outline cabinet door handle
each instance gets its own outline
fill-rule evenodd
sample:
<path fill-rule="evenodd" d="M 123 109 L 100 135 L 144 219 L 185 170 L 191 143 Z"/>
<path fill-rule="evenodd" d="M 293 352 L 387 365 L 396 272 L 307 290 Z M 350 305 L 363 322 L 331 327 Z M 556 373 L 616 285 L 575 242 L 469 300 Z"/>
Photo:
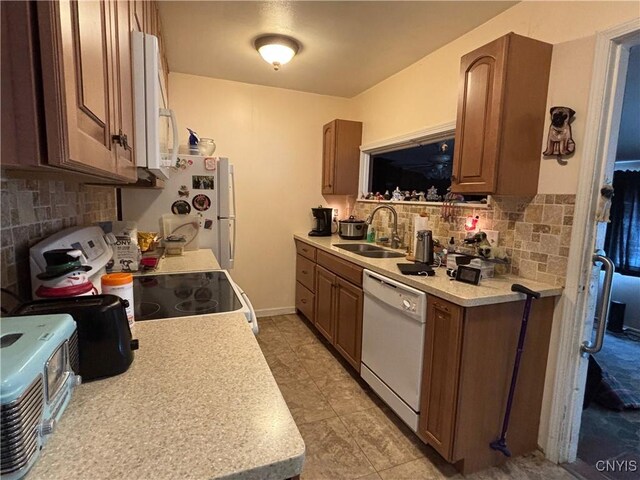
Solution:
<path fill-rule="evenodd" d="M 301 303 L 306 304 L 307 302 L 307 300 L 305 299 L 301 299 Z"/>
<path fill-rule="evenodd" d="M 303 253 L 304 252 L 308 252 L 308 249 L 304 248 L 302 248 Z"/>
<path fill-rule="evenodd" d="M 454 173 L 451 177 L 451 181 L 454 182 L 458 181 L 457 180 L 457 178 L 455 174 Z"/>
<path fill-rule="evenodd" d="M 302 270 L 301 273 L 306 275 L 306 274 L 310 273 L 306 270 Z"/>
<path fill-rule="evenodd" d="M 127 135 L 122 132 L 123 131 L 121 129 L 117 135 L 112 135 L 112 143 L 115 143 L 126 149 L 127 147 L 128 149 L 128 139 Z"/>

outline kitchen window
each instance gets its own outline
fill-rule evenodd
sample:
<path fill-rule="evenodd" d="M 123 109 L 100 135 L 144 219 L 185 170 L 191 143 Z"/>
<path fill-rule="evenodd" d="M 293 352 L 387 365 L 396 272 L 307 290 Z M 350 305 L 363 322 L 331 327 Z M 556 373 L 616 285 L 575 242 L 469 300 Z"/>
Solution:
<path fill-rule="evenodd" d="M 423 193 L 424 199 L 420 197 L 420 203 L 441 203 L 451 183 L 455 145 L 455 121 L 420 131 L 386 140 L 372 143 L 362 146 L 359 194 L 358 199 L 363 200 L 370 193 L 383 195 L 388 191 L 390 196 L 397 187 L 403 192 Z M 487 198 L 483 195 L 466 195 L 465 200 L 479 203 Z M 417 199 L 414 195 L 412 203 Z"/>
<path fill-rule="evenodd" d="M 447 138 L 441 140 L 411 147 L 371 155 L 370 160 L 368 192 L 392 193 L 397 188 L 403 192 L 408 191 L 423 192 L 430 201 L 441 201 L 451 184 L 453 154 L 455 146 L 455 138 Z"/>

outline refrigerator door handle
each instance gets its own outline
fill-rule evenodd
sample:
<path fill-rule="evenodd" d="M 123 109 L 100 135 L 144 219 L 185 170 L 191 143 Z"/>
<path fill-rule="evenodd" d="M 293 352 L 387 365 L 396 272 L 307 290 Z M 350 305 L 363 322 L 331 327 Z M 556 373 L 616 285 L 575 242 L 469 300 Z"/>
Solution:
<path fill-rule="evenodd" d="M 230 218 L 236 218 L 236 206 L 235 183 L 235 178 L 234 167 L 231 163 L 229 166 L 230 186 L 232 201 L 232 212 L 230 212 Z"/>
<path fill-rule="evenodd" d="M 236 220 L 234 215 L 233 217 L 228 220 L 233 223 L 233 228 L 232 232 L 233 238 L 230 249 L 229 261 L 230 267 L 228 268 L 233 268 L 234 264 L 236 247 L 236 236 L 237 238 L 236 229 Z"/>

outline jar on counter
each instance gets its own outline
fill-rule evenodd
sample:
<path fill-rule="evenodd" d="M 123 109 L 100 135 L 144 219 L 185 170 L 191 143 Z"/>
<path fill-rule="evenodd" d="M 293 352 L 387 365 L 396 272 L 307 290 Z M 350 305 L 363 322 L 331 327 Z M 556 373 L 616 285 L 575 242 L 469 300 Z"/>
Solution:
<path fill-rule="evenodd" d="M 133 329 L 135 321 L 134 314 L 133 278 L 132 273 L 113 273 L 109 274 L 106 274 L 101 277 L 102 294 L 108 294 L 115 295 L 127 301 L 126 312 L 130 328 Z"/>

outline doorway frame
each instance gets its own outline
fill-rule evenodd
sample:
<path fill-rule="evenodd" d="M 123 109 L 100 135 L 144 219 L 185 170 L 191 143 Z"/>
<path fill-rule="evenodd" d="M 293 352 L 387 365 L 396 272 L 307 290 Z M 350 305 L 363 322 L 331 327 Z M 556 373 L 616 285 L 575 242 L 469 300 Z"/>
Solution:
<path fill-rule="evenodd" d="M 591 261 L 597 236 L 595 214 L 600 195 L 598 191 L 613 170 L 613 161 L 609 161 L 613 141 L 617 142 L 621 106 L 625 83 L 629 48 L 640 43 L 640 19 L 636 18 L 597 34 L 584 137 L 583 163 L 580 169 L 565 288 L 561 318 L 558 357 L 553 384 L 553 392 L 549 422 L 550 427 L 545 452 L 548 459 L 557 463 L 572 463 L 576 458 L 585 386 L 587 361 L 579 356 L 582 341 L 591 338 L 593 321 L 585 321 L 586 314 L 593 308 L 593 292 L 589 292 L 589 282 L 592 268 Z"/>

